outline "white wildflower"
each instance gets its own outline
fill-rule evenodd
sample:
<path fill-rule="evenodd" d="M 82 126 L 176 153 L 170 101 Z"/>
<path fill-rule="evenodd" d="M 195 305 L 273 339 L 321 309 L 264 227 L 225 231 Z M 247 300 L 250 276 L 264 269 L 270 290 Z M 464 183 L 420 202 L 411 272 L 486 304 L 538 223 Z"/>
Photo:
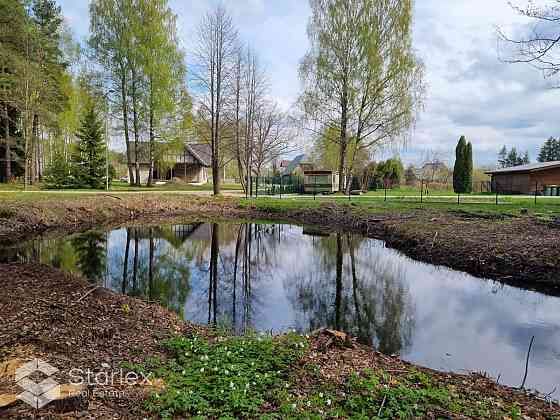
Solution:
<path fill-rule="evenodd" d="M 330 406 L 332 402 L 331 399 L 327 399 L 326 403 L 327 403 L 328 406 Z"/>

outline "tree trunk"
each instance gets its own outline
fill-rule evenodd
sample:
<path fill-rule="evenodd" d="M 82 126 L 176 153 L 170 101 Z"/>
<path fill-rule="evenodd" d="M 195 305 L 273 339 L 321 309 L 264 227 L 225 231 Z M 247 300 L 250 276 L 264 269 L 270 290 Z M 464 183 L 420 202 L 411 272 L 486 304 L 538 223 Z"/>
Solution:
<path fill-rule="evenodd" d="M 344 193 L 345 189 L 345 179 L 344 174 L 345 164 L 347 149 L 347 94 L 346 87 L 342 95 L 341 122 L 340 130 L 340 134 L 339 173 L 339 191 Z"/>
<path fill-rule="evenodd" d="M 121 67 L 121 72 L 122 72 L 120 81 L 122 106 L 123 122 L 125 142 L 126 148 L 127 164 L 129 175 L 129 184 L 134 186 L 135 181 L 133 169 L 132 164 L 132 159 L 130 147 L 130 143 L 128 113 L 128 105 L 127 100 L 128 98 L 126 82 L 127 83 L 125 71 Z"/>
<path fill-rule="evenodd" d="M 154 150 L 155 144 L 154 121 L 154 113 L 153 90 L 153 81 L 150 77 L 150 99 L 149 122 L 149 172 L 147 184 L 148 187 L 151 187 L 153 182 L 154 164 Z"/>
<path fill-rule="evenodd" d="M 133 69 L 132 78 L 132 92 L 133 120 L 134 141 L 135 145 L 135 168 L 136 186 L 141 186 L 140 173 L 140 166 L 138 158 L 139 140 L 138 108 L 137 99 L 137 86 L 136 73 Z"/>
<path fill-rule="evenodd" d="M 10 140 L 11 142 L 10 133 L 10 123 L 9 119 L 8 106 L 6 102 L 4 108 L 5 123 L 5 127 L 4 131 L 6 144 L 5 147 L 5 176 L 6 182 L 9 182 L 12 176 L 11 171 L 11 157 Z"/>
<path fill-rule="evenodd" d="M 30 176 L 31 178 L 31 184 L 34 184 L 37 180 L 38 173 L 37 160 L 37 155 L 38 133 L 38 126 L 39 122 L 37 114 L 34 114 L 32 121 L 32 131 L 30 156 L 31 162 L 31 168 L 30 166 L 31 172 Z"/>

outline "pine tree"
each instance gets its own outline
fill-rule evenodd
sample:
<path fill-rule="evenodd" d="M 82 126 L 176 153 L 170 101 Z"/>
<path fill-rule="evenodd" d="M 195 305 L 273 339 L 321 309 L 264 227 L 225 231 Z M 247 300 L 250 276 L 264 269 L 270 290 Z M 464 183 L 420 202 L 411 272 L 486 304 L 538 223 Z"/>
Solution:
<path fill-rule="evenodd" d="M 530 163 L 529 151 L 525 151 L 524 155 L 520 159 L 520 165 L 525 165 Z"/>
<path fill-rule="evenodd" d="M 551 160 L 554 161 L 560 161 L 560 139 L 554 139 L 552 145 Z"/>
<path fill-rule="evenodd" d="M 500 150 L 498 154 L 498 164 L 500 168 L 504 168 L 507 167 L 507 154 L 508 154 L 506 146 L 504 145 Z"/>
<path fill-rule="evenodd" d="M 80 187 L 99 189 L 104 188 L 106 177 L 106 167 L 105 148 L 102 124 L 95 109 L 96 107 L 94 102 L 90 101 L 86 106 L 80 130 L 76 134 L 79 140 L 74 158 L 73 167 L 74 183 Z"/>
<path fill-rule="evenodd" d="M 454 167 L 453 178 L 453 185 L 455 193 L 463 193 L 467 192 L 465 188 L 465 179 L 467 176 L 467 145 L 465 137 L 461 136 L 457 145 L 456 150 L 456 158 Z"/>
<path fill-rule="evenodd" d="M 549 137 L 551 138 L 547 139 L 541 148 L 539 153 L 538 160 L 540 162 L 548 162 L 552 160 L 553 160 L 554 147 L 556 143 L 556 141 L 553 137 Z"/>
<path fill-rule="evenodd" d="M 51 164 L 45 169 L 43 186 L 47 189 L 63 189 L 72 187 L 71 172 L 71 166 L 62 153 L 56 153 Z"/>
<path fill-rule="evenodd" d="M 465 193 L 472 193 L 473 167 L 473 154 L 472 145 L 469 141 L 466 146 L 465 163 L 465 174 L 463 182 L 464 190 Z"/>

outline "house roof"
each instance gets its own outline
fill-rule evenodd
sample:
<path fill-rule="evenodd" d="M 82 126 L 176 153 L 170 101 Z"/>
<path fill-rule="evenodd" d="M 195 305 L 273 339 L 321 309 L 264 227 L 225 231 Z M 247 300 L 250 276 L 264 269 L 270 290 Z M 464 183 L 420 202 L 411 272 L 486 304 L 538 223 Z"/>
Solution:
<path fill-rule="evenodd" d="M 305 163 L 304 161 L 306 157 L 305 153 L 297 156 L 290 162 L 286 168 L 282 173 L 282 175 L 289 175 L 293 173 L 298 166 Z"/>
<path fill-rule="evenodd" d="M 487 174 L 498 174 L 515 173 L 534 172 L 551 169 L 555 168 L 560 167 L 560 161 L 551 161 L 553 162 L 536 163 L 498 169 L 484 172 Z"/>
<path fill-rule="evenodd" d="M 280 163 L 280 168 L 283 168 L 288 167 L 288 166 L 290 162 L 289 160 L 282 160 Z"/>
<path fill-rule="evenodd" d="M 192 154 L 195 159 L 199 161 L 200 164 L 207 167 L 211 167 L 212 153 L 210 144 L 204 143 L 190 143 L 185 146 L 187 151 Z"/>

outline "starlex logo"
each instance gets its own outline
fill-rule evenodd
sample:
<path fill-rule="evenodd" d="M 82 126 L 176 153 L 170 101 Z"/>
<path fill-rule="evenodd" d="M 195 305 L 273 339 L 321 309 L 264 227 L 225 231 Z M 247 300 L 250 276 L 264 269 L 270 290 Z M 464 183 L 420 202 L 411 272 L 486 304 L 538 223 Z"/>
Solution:
<path fill-rule="evenodd" d="M 18 386 L 24 390 L 17 398 L 37 409 L 41 408 L 57 398 L 59 391 L 59 385 L 51 376 L 58 372 L 58 369 L 39 359 L 35 359 L 26 363 L 15 370 L 15 380 Z M 47 378 L 38 383 L 31 378 L 36 373 L 42 373 Z"/>

